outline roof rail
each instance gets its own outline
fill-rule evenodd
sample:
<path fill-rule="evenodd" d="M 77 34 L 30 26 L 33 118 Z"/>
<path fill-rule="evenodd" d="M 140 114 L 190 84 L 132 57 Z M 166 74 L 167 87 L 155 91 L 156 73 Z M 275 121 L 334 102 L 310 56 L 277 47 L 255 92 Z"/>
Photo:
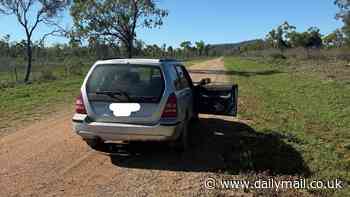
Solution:
<path fill-rule="evenodd" d="M 108 58 L 104 58 L 100 60 L 108 60 L 121 59 L 126 59 L 123 57 L 112 57 Z"/>
<path fill-rule="evenodd" d="M 180 62 L 180 60 L 168 58 L 161 58 L 160 57 L 159 62 Z M 109 58 L 105 58 L 101 59 L 102 61 L 107 60 L 122 59 L 127 59 L 124 57 L 113 57 Z"/>
<path fill-rule="evenodd" d="M 168 58 L 162 58 L 158 60 L 161 62 L 177 62 L 180 60 Z"/>

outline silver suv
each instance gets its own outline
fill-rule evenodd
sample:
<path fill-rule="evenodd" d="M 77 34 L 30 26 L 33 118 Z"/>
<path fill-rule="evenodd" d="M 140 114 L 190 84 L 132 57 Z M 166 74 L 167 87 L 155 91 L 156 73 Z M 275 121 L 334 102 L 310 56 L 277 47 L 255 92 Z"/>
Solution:
<path fill-rule="evenodd" d="M 198 113 L 229 115 L 235 116 L 237 112 L 237 85 L 209 85 L 209 79 L 202 80 L 198 85 L 194 85 L 185 67 L 179 61 L 162 59 L 113 59 L 109 60 L 98 61 L 92 66 L 83 83 L 80 96 L 76 100 L 76 112 L 72 118 L 74 131 L 79 135 L 94 149 L 106 142 L 135 141 L 164 141 L 175 142 L 177 148 L 184 151 L 188 146 L 188 126 L 191 120 L 198 119 Z"/>

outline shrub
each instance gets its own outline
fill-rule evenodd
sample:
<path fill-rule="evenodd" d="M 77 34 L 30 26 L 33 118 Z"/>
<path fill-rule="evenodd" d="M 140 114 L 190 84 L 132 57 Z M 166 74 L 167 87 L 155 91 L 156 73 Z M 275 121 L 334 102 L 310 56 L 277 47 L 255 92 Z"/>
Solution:
<path fill-rule="evenodd" d="M 83 65 L 82 62 L 79 62 L 77 65 L 71 66 L 69 70 L 70 74 L 74 75 L 78 75 L 79 76 L 83 75 L 83 68 L 82 70 Z"/>
<path fill-rule="evenodd" d="M 57 78 L 50 69 L 42 69 L 44 70 L 40 71 L 40 74 L 38 80 L 41 81 L 49 81 L 56 80 Z"/>
<path fill-rule="evenodd" d="M 78 58 L 74 58 L 74 59 L 69 60 L 65 62 L 65 68 L 66 76 L 72 75 L 76 75 L 79 76 L 83 75 L 83 66 L 84 66 L 83 62 L 79 59 Z"/>
<path fill-rule="evenodd" d="M 15 86 L 15 83 L 14 82 L 10 82 L 3 80 L 1 81 L 0 82 L 0 89 L 2 89 L 11 88 Z"/>
<path fill-rule="evenodd" d="M 284 54 L 278 53 L 274 53 L 270 55 L 271 58 L 275 60 L 282 60 L 280 59 L 284 60 L 287 59 L 286 56 L 282 55 Z"/>

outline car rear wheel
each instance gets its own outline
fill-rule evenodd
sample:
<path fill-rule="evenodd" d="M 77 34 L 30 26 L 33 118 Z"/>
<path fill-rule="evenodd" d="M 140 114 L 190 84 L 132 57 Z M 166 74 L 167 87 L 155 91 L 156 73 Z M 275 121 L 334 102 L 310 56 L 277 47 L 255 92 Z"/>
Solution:
<path fill-rule="evenodd" d="M 95 150 L 101 151 L 104 150 L 105 146 L 104 142 L 102 140 L 98 139 L 84 139 L 85 141 L 89 146 L 91 148 Z"/>
<path fill-rule="evenodd" d="M 188 130 L 189 125 L 189 121 L 187 120 L 188 119 L 184 120 L 180 137 L 179 137 L 175 143 L 175 150 L 178 152 L 185 152 L 189 147 Z"/>

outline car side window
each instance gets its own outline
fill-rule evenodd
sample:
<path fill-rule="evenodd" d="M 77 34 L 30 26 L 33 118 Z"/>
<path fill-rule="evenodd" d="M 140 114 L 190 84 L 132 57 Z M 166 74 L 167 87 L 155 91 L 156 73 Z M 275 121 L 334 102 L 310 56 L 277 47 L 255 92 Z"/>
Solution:
<path fill-rule="evenodd" d="M 173 84 L 176 90 L 181 90 L 181 85 L 177 71 L 174 65 L 171 65 L 170 68 L 171 72 L 170 73 L 172 81 Z"/>
<path fill-rule="evenodd" d="M 185 79 L 184 77 L 184 79 L 186 82 L 187 86 L 185 87 L 189 87 L 192 88 L 193 86 L 192 80 L 188 72 L 184 66 L 181 66 L 181 67 L 183 71 Z"/>
<path fill-rule="evenodd" d="M 183 66 L 178 65 L 176 66 L 175 67 L 175 68 L 177 72 L 179 78 L 179 82 L 181 85 L 180 84 L 180 89 L 184 89 L 185 88 L 190 87 L 189 81 L 187 79 L 185 75 L 185 73 L 182 67 Z"/>

